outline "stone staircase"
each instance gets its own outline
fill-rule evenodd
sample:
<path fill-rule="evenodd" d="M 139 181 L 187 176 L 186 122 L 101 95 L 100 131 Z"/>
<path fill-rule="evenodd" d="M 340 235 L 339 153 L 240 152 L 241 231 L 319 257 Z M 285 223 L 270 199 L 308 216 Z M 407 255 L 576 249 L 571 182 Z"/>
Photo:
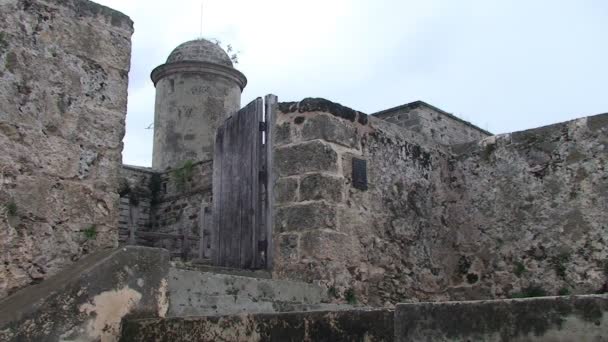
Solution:
<path fill-rule="evenodd" d="M 121 341 L 306 341 L 354 341 L 365 335 L 368 330 L 372 330 L 375 325 L 369 327 L 362 323 L 367 317 L 375 319 L 386 316 L 386 312 L 376 311 L 345 304 L 330 303 L 330 299 L 326 290 L 317 285 L 301 282 L 271 279 L 270 273 L 263 271 L 252 271 L 214 267 L 206 265 L 188 265 L 173 263 L 168 272 L 168 297 L 169 307 L 165 318 L 125 319 L 122 324 Z M 387 340 L 383 339 L 364 339 L 368 341 Z M 358 324 L 359 329 L 351 327 Z"/>
<path fill-rule="evenodd" d="M 198 268 L 174 266 L 169 269 L 168 279 L 169 305 L 167 317 L 204 316 L 246 314 L 332 310 L 342 310 L 351 309 L 352 305 L 338 304 L 331 304 L 326 291 L 317 285 L 300 282 L 270 279 L 270 274 L 263 271 L 248 271 L 209 267 Z"/>

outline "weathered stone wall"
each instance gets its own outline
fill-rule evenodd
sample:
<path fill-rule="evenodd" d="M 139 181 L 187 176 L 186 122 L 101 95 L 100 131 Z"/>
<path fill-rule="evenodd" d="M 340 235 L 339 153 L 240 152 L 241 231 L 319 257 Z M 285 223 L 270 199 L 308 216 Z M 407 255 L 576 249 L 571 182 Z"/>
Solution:
<path fill-rule="evenodd" d="M 216 130 L 226 117 L 240 109 L 241 89 L 237 83 L 228 78 L 211 74 L 190 73 L 184 72 L 170 75 L 159 80 L 156 85 L 155 125 L 152 167 L 159 171 L 177 167 L 188 160 L 196 161 L 212 159 L 213 155 L 213 148 Z"/>
<path fill-rule="evenodd" d="M 282 104 L 277 121 L 276 169 L 278 173 L 275 230 L 276 276 L 319 281 L 338 297 L 380 305 L 407 301 L 500 298 L 529 294 L 540 289 L 544 293 L 593 293 L 601 288 L 605 280 L 604 261 L 607 255 L 603 242 L 605 238 L 606 178 L 605 115 L 523 133 L 489 138 L 479 143 L 471 143 L 453 151 L 416 133 L 374 118 L 365 119 L 363 114 L 324 101 L 305 100 L 296 104 Z M 368 190 L 359 190 L 352 185 L 352 157 L 367 160 Z M 512 143 L 512 137 L 526 137 L 523 143 Z M 544 157 L 537 149 L 550 149 Z M 534 177 L 540 171 L 544 178 Z"/>
<path fill-rule="evenodd" d="M 121 174 L 119 188 L 120 201 L 119 208 L 119 244 L 125 244 L 130 243 L 130 233 L 132 227 L 137 229 L 148 230 L 151 226 L 151 212 L 153 201 L 153 194 L 157 197 L 160 190 L 160 183 L 155 190 L 154 185 L 159 179 L 156 173 L 149 168 L 123 165 L 120 174 Z M 141 240 L 136 238 L 136 243 L 143 244 Z"/>
<path fill-rule="evenodd" d="M 411 103 L 382 111 L 374 114 L 374 116 L 392 123 L 412 131 L 418 132 L 436 142 L 449 145 L 479 140 L 492 134 L 475 126 L 470 123 L 444 111 L 421 101 L 417 101 Z"/>
<path fill-rule="evenodd" d="M 144 247 L 129 246 L 115 249 L 99 251 L 83 258 L 64 271 L 46 280 L 42 283 L 27 288 L 10 297 L 0 301 L 0 341 L 117 341 L 121 331 L 121 320 L 125 317 L 165 317 L 169 307 L 168 297 L 169 255 L 166 251 Z"/>
<path fill-rule="evenodd" d="M 0 3 L 0 299 L 16 290 L 52 275 L 86 254 L 98 249 L 117 245 L 118 202 L 117 181 L 120 167 L 127 99 L 128 72 L 130 64 L 132 21 L 123 14 L 85 0 L 36 1 L 6 0 Z"/>
<path fill-rule="evenodd" d="M 455 249 L 459 250 L 460 270 L 471 287 L 457 297 L 470 299 L 473 294 L 481 298 L 505 297 L 537 286 L 553 296 L 559 292 L 594 293 L 601 290 L 608 279 L 608 211 L 608 113 L 540 128 L 488 138 L 480 142 L 455 148 L 451 186 L 458 190 L 459 196 L 449 207 L 449 226 L 453 234 L 451 239 Z"/>
<path fill-rule="evenodd" d="M 604 296 L 571 296 L 508 300 L 436 303 L 398 304 L 395 311 L 395 342 L 422 341 L 453 341 L 457 342 L 476 341 L 525 341 L 544 342 L 567 341 L 605 341 L 608 331 L 608 298 Z"/>
<path fill-rule="evenodd" d="M 147 168 L 124 166 L 122 170 L 121 213 L 120 230 L 121 242 L 128 243 L 129 229 L 131 224 L 137 220 L 136 227 L 138 231 L 174 234 L 187 234 L 191 236 L 199 236 L 201 221 L 201 208 L 205 206 L 211 207 L 211 196 L 213 165 L 211 160 L 195 163 L 188 163 L 169 171 L 157 172 Z M 161 240 L 138 237 L 135 244 L 139 245 L 168 248 L 176 256 L 181 250 L 182 242 L 174 239 L 165 239 Z M 194 254 L 198 249 L 198 244 L 192 242 L 191 247 Z"/>
<path fill-rule="evenodd" d="M 379 305 L 405 298 L 417 298 L 424 291 L 426 272 L 430 273 L 427 257 L 428 247 L 422 240 L 432 241 L 433 228 L 441 223 L 440 197 L 428 195 L 438 190 L 447 174 L 447 150 L 415 132 L 402 131 L 398 127 L 380 120 L 324 100 L 308 99 L 296 104 L 282 104 L 277 120 L 276 141 L 276 168 L 279 175 L 276 188 L 277 203 L 275 223 L 276 273 L 278 277 L 294 277 L 305 280 L 319 280 L 335 295 L 350 301 L 357 300 Z M 352 187 L 352 157 L 366 159 L 369 183 L 367 191 Z M 414 268 L 414 264 L 421 269 L 417 275 L 411 276 L 408 267 Z"/>

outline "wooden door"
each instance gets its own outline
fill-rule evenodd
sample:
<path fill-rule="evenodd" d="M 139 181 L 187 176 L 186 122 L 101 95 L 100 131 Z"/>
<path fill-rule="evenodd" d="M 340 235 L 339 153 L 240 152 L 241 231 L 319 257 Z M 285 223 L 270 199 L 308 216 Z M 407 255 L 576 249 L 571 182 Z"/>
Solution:
<path fill-rule="evenodd" d="M 272 213 L 273 201 L 272 186 L 274 179 L 271 166 L 273 159 L 272 152 L 274 120 L 277 100 L 275 95 L 267 95 L 265 105 L 262 98 L 257 98 L 225 121 L 218 129 L 216 134 L 213 167 L 213 220 L 211 252 L 213 263 L 219 266 L 251 269 L 270 268 L 272 264 Z"/>

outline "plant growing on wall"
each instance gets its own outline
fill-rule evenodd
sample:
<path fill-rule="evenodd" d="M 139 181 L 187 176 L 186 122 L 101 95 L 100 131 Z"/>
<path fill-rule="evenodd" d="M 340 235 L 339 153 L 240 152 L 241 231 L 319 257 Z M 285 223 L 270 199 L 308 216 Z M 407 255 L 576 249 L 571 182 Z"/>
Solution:
<path fill-rule="evenodd" d="M 345 295 L 345 300 L 346 300 L 348 304 L 353 305 L 357 303 L 357 299 L 356 296 L 354 289 L 350 288 L 346 290 Z"/>
<path fill-rule="evenodd" d="M 87 240 L 94 240 L 97 236 L 97 229 L 95 224 L 93 224 L 84 229 L 83 231 L 84 235 Z"/>
<path fill-rule="evenodd" d="M 17 214 L 17 204 L 13 201 L 8 202 L 5 207 L 7 215 L 10 217 L 15 217 Z"/>
<path fill-rule="evenodd" d="M 171 175 L 178 191 L 182 191 L 186 190 L 188 182 L 190 181 L 193 175 L 194 167 L 194 162 L 190 160 L 186 160 L 182 165 L 182 166 L 172 171 Z"/>

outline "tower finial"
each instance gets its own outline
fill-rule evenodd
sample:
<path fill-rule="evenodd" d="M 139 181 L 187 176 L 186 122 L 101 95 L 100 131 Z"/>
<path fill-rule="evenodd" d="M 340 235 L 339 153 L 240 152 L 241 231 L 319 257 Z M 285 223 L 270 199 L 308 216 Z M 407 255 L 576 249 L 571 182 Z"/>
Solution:
<path fill-rule="evenodd" d="M 199 38 L 203 39 L 203 0 L 201 0 L 201 4 L 200 19 L 200 33 Z"/>

